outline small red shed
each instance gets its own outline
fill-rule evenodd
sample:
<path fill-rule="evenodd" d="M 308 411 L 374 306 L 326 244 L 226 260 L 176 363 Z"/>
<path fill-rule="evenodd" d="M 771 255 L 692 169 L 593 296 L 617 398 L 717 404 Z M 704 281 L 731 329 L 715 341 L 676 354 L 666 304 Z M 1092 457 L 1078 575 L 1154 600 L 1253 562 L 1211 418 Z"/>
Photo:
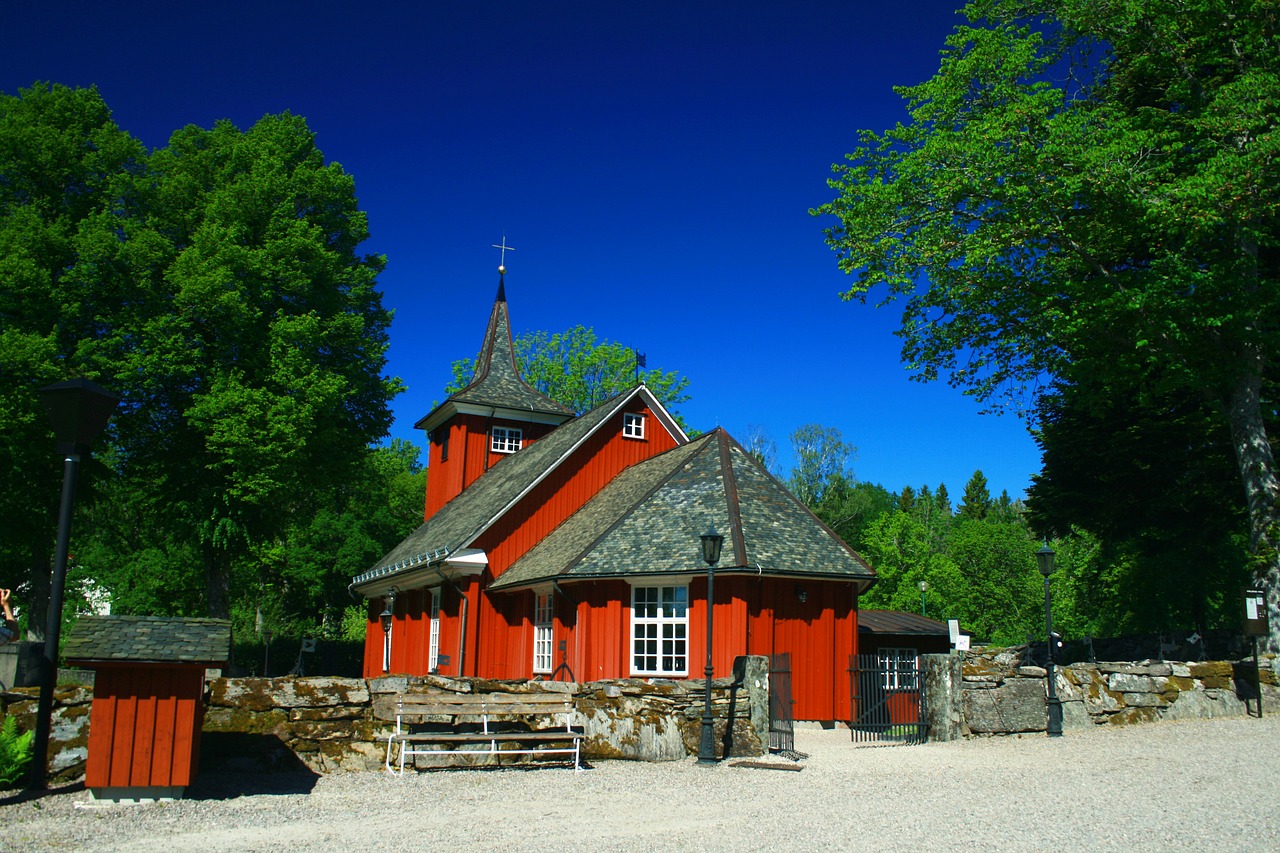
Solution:
<path fill-rule="evenodd" d="M 111 800 L 178 798 L 194 780 L 198 769 L 199 743 L 204 711 L 203 691 L 206 667 L 226 667 L 230 655 L 231 623 L 221 619 L 108 616 L 80 616 L 67 641 L 63 654 L 69 663 L 95 669 L 94 697 L 91 709 L 85 784 L 94 798 Z"/>

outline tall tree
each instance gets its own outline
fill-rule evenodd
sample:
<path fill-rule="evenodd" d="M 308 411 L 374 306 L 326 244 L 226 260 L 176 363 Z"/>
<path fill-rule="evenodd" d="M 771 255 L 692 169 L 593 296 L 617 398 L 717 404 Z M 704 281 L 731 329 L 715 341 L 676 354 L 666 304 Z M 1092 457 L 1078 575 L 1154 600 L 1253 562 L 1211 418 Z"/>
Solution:
<path fill-rule="evenodd" d="M 795 496 L 808 505 L 815 505 L 820 503 L 826 490 L 837 478 L 853 483 L 852 461 L 858 449 L 846 441 L 838 428 L 806 423 L 798 428 L 789 436 L 795 461 L 788 483 L 790 489 Z"/>
<path fill-rule="evenodd" d="M 385 260 L 356 252 L 368 234 L 366 216 L 357 206 L 353 179 L 336 164 L 326 163 L 302 117 L 266 116 L 244 133 L 225 120 L 208 130 L 190 126 L 179 131 L 151 157 L 146 176 L 145 218 L 125 223 L 124 239 L 102 240 L 77 259 L 85 277 L 105 281 L 119 299 L 114 323 L 92 342 L 91 357 L 109 371 L 110 385 L 126 397 L 116 421 L 122 474 L 166 504 L 173 523 L 201 548 L 209 613 L 227 616 L 231 565 L 254 545 L 277 537 L 288 522 L 289 508 L 352 474 L 369 444 L 385 434 L 390 421 L 389 401 L 400 388 L 398 380 L 383 378 L 390 313 L 383 308 L 375 280 Z"/>
<path fill-rule="evenodd" d="M 678 372 L 639 368 L 635 351 L 618 343 L 597 340 L 593 329 L 579 325 L 564 332 L 552 334 L 542 331 L 519 334 L 512 339 L 518 367 L 525 381 L 542 393 L 581 414 L 643 381 L 682 427 L 688 429 L 677 409 L 678 405 L 690 399 L 687 393 L 688 378 L 679 376 Z M 476 364 L 473 359 L 454 360 L 452 367 L 453 379 L 444 392 L 450 395 L 469 384 Z"/>
<path fill-rule="evenodd" d="M 923 380 L 942 376 L 992 405 L 1031 388 L 1044 377 L 1115 376 L 1199 392 L 1216 406 L 1230 430 L 1237 474 L 1248 506 L 1250 543 L 1258 578 L 1266 585 L 1273 647 L 1280 647 L 1280 487 L 1264 417 L 1263 382 L 1280 327 L 1280 179 L 1276 104 L 1280 97 L 1280 11 L 1271 0 L 1189 0 L 1174 9 L 1161 0 L 1100 4 L 1091 0 L 981 0 L 965 8 L 970 22 L 949 36 L 937 76 L 904 90 L 912 119 L 882 134 L 868 132 L 832 182 L 838 198 L 814 212 L 839 217 L 826 237 L 854 282 L 845 297 L 864 301 L 878 284 L 905 300 L 903 357 Z"/>
<path fill-rule="evenodd" d="M 981 470 L 976 470 L 966 484 L 960 505 L 957 511 L 958 517 L 964 519 L 980 520 L 986 517 L 991 508 L 992 503 L 985 476 Z"/>
<path fill-rule="evenodd" d="M 14 95 L 0 93 L 0 477 L 0 573 L 12 586 L 21 586 L 28 627 L 36 639 L 43 636 L 60 475 L 53 437 L 35 391 L 41 386 L 80 374 L 106 382 L 99 366 L 86 357 L 85 344 L 93 339 L 111 308 L 96 282 L 83 276 L 76 263 L 81 247 L 98 239 L 103 225 L 118 222 L 120 209 L 131 205 L 135 197 L 127 179 L 142 166 L 144 147 L 117 126 L 96 89 L 72 89 L 61 85 L 37 84 Z M 89 508 L 93 476 L 99 469 L 91 464 L 82 475 L 79 508 Z"/>

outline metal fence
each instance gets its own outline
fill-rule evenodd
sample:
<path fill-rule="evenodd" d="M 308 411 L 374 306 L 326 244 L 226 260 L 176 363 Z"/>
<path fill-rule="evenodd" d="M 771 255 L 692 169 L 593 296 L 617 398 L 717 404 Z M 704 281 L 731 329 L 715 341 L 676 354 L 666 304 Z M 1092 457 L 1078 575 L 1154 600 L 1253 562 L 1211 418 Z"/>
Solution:
<path fill-rule="evenodd" d="M 770 656 L 769 697 L 770 714 L 769 735 L 771 752 L 789 755 L 794 753 L 794 726 L 790 654 L 784 653 Z"/>

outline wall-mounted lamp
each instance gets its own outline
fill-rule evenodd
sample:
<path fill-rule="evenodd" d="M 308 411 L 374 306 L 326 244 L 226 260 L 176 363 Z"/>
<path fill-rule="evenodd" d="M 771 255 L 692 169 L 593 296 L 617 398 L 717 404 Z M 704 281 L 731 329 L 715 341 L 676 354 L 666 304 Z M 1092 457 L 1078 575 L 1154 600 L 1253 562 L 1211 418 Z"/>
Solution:
<path fill-rule="evenodd" d="M 807 603 L 808 596 L 807 589 L 801 586 L 797 585 L 794 588 L 795 595 L 801 604 Z"/>

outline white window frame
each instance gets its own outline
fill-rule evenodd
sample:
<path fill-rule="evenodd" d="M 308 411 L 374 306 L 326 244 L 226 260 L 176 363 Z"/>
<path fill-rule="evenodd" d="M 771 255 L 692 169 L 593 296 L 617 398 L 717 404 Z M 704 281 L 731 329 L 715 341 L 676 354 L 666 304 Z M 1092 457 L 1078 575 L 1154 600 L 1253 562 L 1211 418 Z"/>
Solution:
<path fill-rule="evenodd" d="M 534 591 L 534 613 L 533 674 L 550 674 L 553 669 L 554 611 L 554 591 L 550 589 Z"/>
<path fill-rule="evenodd" d="M 623 436 L 627 438 L 637 439 L 641 440 L 645 439 L 646 418 L 643 414 L 635 413 L 623 413 Z"/>
<path fill-rule="evenodd" d="M 918 652 L 917 648 L 901 647 L 882 647 L 877 652 L 878 662 L 883 672 L 881 680 L 883 689 L 901 689 L 912 686 L 910 680 L 903 678 L 903 672 L 918 668 Z"/>
<path fill-rule="evenodd" d="M 490 448 L 492 452 L 503 453 L 514 453 L 522 449 L 523 441 L 523 434 L 520 428 L 493 426 L 491 430 L 491 441 Z"/>
<path fill-rule="evenodd" d="M 429 636 L 427 669 L 429 673 L 437 673 L 438 665 L 440 638 L 440 622 L 441 590 L 439 586 L 428 590 L 428 602 Z"/>
<path fill-rule="evenodd" d="M 659 677 L 687 676 L 689 671 L 689 588 L 686 582 L 666 581 L 632 585 L 630 629 L 630 670 L 632 675 Z"/>

